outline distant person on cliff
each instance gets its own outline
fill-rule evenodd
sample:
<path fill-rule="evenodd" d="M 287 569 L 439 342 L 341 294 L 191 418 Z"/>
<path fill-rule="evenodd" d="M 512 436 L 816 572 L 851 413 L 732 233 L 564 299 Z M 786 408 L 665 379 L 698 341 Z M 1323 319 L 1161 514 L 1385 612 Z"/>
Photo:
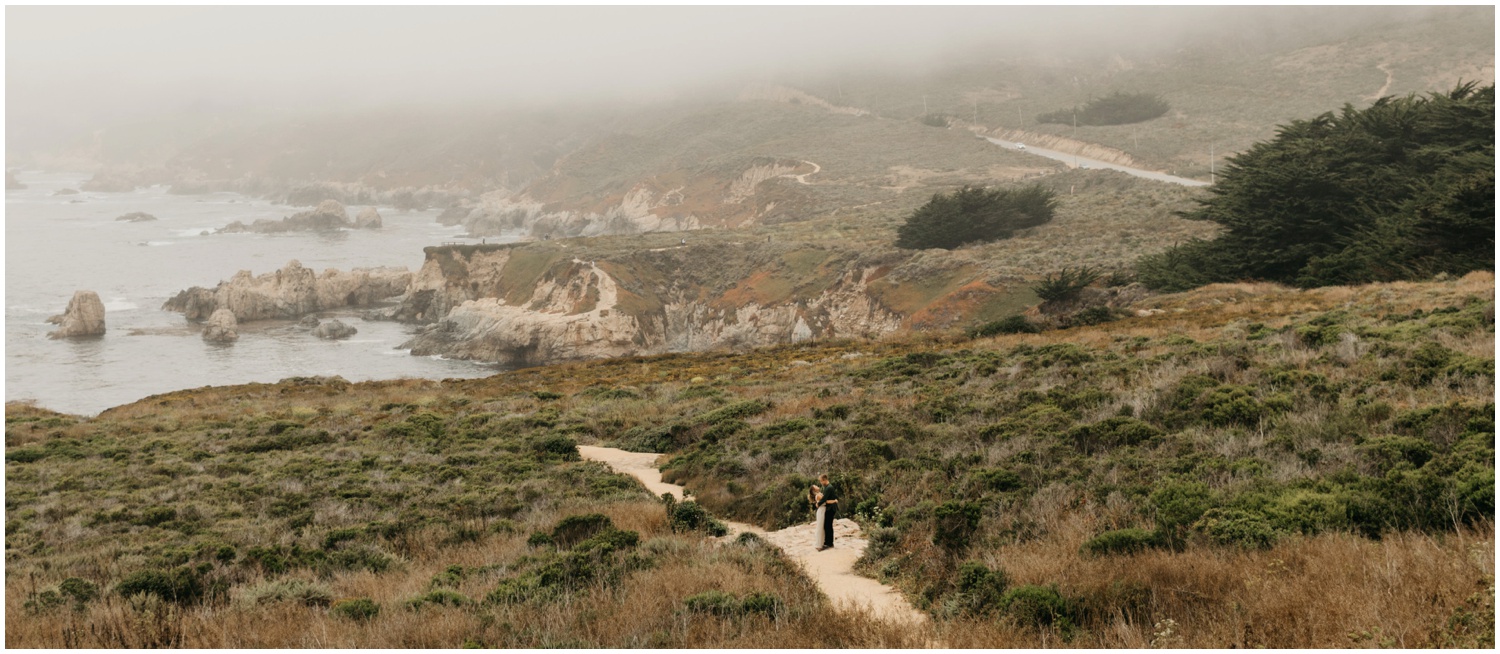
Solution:
<path fill-rule="evenodd" d="M 808 498 L 810 505 L 816 508 L 814 524 L 815 539 L 820 549 L 827 545 L 823 538 L 821 533 L 823 520 L 826 510 L 820 503 L 822 496 L 821 488 L 815 483 L 810 486 L 808 490 Z"/>
<path fill-rule="evenodd" d="M 833 523 L 837 516 L 839 498 L 837 489 L 831 483 L 827 473 L 820 475 L 819 480 L 822 485 L 822 495 L 818 502 L 825 510 L 820 521 L 822 526 L 823 536 L 823 544 L 817 550 L 822 551 L 833 547 Z"/>

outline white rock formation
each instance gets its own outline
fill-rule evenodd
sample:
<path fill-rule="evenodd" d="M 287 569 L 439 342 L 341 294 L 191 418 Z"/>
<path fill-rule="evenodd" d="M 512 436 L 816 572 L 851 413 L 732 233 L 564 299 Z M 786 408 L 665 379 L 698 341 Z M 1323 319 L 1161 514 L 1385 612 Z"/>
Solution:
<path fill-rule="evenodd" d="M 60 325 L 59 329 L 48 334 L 49 338 L 65 338 L 102 335 L 106 332 L 105 317 L 105 307 L 96 292 L 85 290 L 78 290 L 68 304 L 63 314 L 49 318 L 48 322 Z"/>
<path fill-rule="evenodd" d="M 321 323 L 313 330 L 313 334 L 319 338 L 327 340 L 338 340 L 351 337 L 357 333 L 357 329 L 342 322 L 336 319 Z"/>
<path fill-rule="evenodd" d="M 197 286 L 181 292 L 164 304 L 162 309 L 180 312 L 190 320 L 204 319 L 223 307 L 231 310 L 240 321 L 272 319 L 295 319 L 310 313 L 337 308 L 366 306 L 404 293 L 413 275 L 404 268 L 358 268 L 348 272 L 329 269 L 318 275 L 295 260 L 275 272 L 254 277 L 250 271 L 241 271 L 212 290 Z"/>

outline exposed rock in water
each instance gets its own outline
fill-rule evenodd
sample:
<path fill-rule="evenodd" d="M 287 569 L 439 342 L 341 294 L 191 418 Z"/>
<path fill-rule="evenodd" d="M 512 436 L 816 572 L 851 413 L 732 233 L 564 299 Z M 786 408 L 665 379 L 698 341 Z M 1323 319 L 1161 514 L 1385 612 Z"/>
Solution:
<path fill-rule="evenodd" d="M 144 212 L 133 212 L 117 217 L 115 221 L 140 222 L 155 221 L 158 219 L 155 216 Z"/>
<path fill-rule="evenodd" d="M 315 328 L 319 326 L 320 320 L 315 316 L 309 315 L 302 318 L 299 322 L 299 326 L 307 328 Z"/>
<path fill-rule="evenodd" d="M 105 307 L 96 292 L 84 290 L 76 291 L 62 315 L 49 318 L 48 322 L 60 325 L 59 329 L 48 334 L 49 338 L 64 338 L 101 335 L 105 333 Z"/>
<path fill-rule="evenodd" d="M 25 184 L 20 182 L 15 176 L 14 172 L 10 170 L 5 170 L 5 186 L 6 190 L 22 190 L 29 187 Z"/>
<path fill-rule="evenodd" d="M 383 227 L 383 219 L 374 207 L 366 207 L 357 216 L 354 223 L 354 227 L 360 229 L 377 229 Z"/>
<path fill-rule="evenodd" d="M 236 220 L 218 232 L 223 233 L 253 232 L 260 233 L 276 233 L 296 231 L 324 231 L 354 227 L 344 206 L 336 200 L 325 200 L 312 210 L 300 212 L 281 220 L 259 219 L 248 225 Z"/>
<path fill-rule="evenodd" d="M 313 334 L 321 339 L 334 340 L 349 338 L 357 333 L 357 329 L 351 326 L 347 325 L 336 319 L 332 319 L 319 325 L 313 330 Z"/>
<path fill-rule="evenodd" d="M 242 271 L 213 289 L 194 287 L 180 292 L 162 306 L 163 310 L 181 312 L 188 320 L 202 320 L 219 309 L 229 308 L 241 322 L 270 319 L 297 319 L 308 314 L 331 309 L 368 306 L 404 293 L 413 274 L 403 268 L 358 268 L 348 272 L 328 268 L 319 275 L 294 260 L 280 270 L 256 277 L 249 271 Z"/>
<path fill-rule="evenodd" d="M 65 188 L 54 192 L 52 195 L 55 196 L 77 195 L 80 192 L 76 189 L 69 188 Z"/>
<path fill-rule="evenodd" d="M 214 343 L 231 343 L 238 340 L 237 326 L 238 322 L 235 315 L 231 310 L 222 308 L 215 311 L 206 322 L 202 334 L 202 338 L 205 342 Z"/>

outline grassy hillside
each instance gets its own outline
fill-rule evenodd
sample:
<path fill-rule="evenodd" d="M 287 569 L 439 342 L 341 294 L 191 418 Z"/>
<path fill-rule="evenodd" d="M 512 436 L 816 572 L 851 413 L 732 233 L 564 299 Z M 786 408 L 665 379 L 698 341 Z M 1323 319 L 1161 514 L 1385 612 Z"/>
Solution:
<path fill-rule="evenodd" d="M 878 647 L 919 645 L 927 635 L 893 631 L 855 615 L 828 615 L 804 577 L 754 541 L 714 549 L 692 533 L 670 533 L 661 508 L 626 478 L 576 460 L 575 441 L 670 452 L 668 473 L 717 514 L 771 526 L 810 519 L 798 498 L 813 474 L 830 470 L 873 540 L 862 569 L 896 584 L 932 615 L 943 642 L 963 646 L 1491 646 L 1493 642 L 1494 275 L 1476 272 L 1462 279 L 1300 291 L 1269 285 L 1221 285 L 1148 301 L 1160 313 L 1095 327 L 975 340 L 948 333 L 878 342 L 826 341 L 738 354 L 673 355 L 524 370 L 480 380 L 370 382 L 312 379 L 166 393 L 86 419 L 7 405 L 7 646 L 631 646 Z M 587 538 L 556 529 L 566 516 L 598 513 L 613 525 Z M 715 589 L 735 595 L 735 611 L 699 612 L 713 602 L 687 598 Z"/>
<path fill-rule="evenodd" d="M 1105 52 L 1085 42 L 1063 55 L 976 57 L 969 62 L 914 74 L 874 74 L 850 72 L 798 85 L 813 94 L 839 104 L 864 108 L 888 118 L 916 121 L 926 112 L 947 115 L 961 122 L 1065 136 L 1122 149 L 1147 166 L 1207 180 L 1211 146 L 1219 159 L 1273 136 L 1276 124 L 1316 115 L 1349 102 L 1362 107 L 1379 95 L 1451 90 L 1459 81 L 1494 82 L 1494 12 L 1492 7 L 1456 7 L 1426 11 L 1420 17 L 1397 15 L 1356 30 L 1336 31 L 1316 22 L 1278 34 L 1261 33 L 1253 23 L 1231 33 L 1195 39 L 1189 34 L 1176 43 L 1146 42 Z M 1157 93 L 1173 107 L 1166 116 L 1135 125 L 1099 126 L 1045 125 L 1035 120 L 1040 114 L 1072 108 L 1115 92 Z"/>

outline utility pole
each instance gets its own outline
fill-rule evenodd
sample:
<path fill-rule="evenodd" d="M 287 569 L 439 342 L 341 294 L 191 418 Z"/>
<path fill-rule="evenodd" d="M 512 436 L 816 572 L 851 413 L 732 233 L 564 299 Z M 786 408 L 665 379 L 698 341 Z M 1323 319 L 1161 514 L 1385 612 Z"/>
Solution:
<path fill-rule="evenodd" d="M 978 124 L 977 117 L 977 96 L 974 101 L 973 108 L 973 118 L 971 122 L 977 125 Z"/>
<path fill-rule="evenodd" d="M 924 93 L 923 98 L 923 102 L 924 108 L 923 115 L 925 116 L 929 114 L 928 110 L 927 97 Z"/>
<path fill-rule="evenodd" d="M 1214 145 L 1215 144 L 1211 143 L 1210 157 L 1211 177 L 1211 185 L 1215 183 L 1216 179 L 1216 173 L 1214 151 Z"/>

